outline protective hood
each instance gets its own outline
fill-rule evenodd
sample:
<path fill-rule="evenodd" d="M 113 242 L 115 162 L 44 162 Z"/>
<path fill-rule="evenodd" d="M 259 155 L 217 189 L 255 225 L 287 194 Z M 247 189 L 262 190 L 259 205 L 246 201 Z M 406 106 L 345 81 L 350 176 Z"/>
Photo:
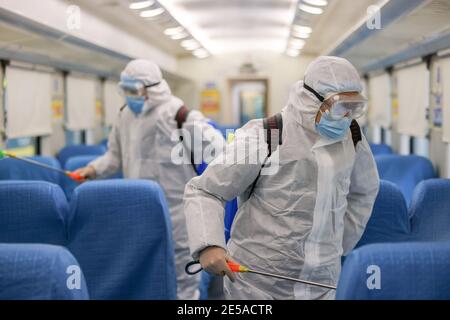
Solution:
<path fill-rule="evenodd" d="M 146 60 L 139 59 L 130 62 L 122 73 L 120 78 L 130 78 L 142 82 L 146 86 L 150 86 L 159 83 L 159 84 L 148 89 L 148 98 L 142 112 L 144 113 L 149 110 L 161 105 L 173 99 L 171 91 L 166 81 L 163 79 L 161 69 L 155 64 Z"/>
<path fill-rule="evenodd" d="M 361 93 L 363 88 L 359 74 L 353 65 L 345 59 L 336 57 L 324 56 L 316 59 L 309 65 L 305 73 L 304 81 L 299 81 L 292 86 L 288 102 L 288 110 L 293 113 L 297 122 L 305 128 L 312 131 L 317 132 L 315 126 L 315 118 L 318 111 L 322 104 L 314 94 L 304 88 L 304 82 L 325 98 L 337 93 L 348 92 L 357 92 Z"/>

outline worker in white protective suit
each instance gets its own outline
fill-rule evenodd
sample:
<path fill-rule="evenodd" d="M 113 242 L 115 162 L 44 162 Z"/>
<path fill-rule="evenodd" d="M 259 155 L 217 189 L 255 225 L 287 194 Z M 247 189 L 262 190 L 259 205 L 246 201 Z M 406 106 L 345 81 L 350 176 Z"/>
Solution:
<path fill-rule="evenodd" d="M 236 299 L 333 299 L 335 292 L 331 290 L 248 273 L 233 274 L 225 262 L 232 260 L 253 269 L 305 280 L 336 286 L 340 275 L 341 257 L 353 249 L 361 237 L 371 214 L 379 186 L 379 178 L 371 150 L 363 134 L 359 132 L 360 141 L 356 145 L 349 127 L 353 119 L 361 116 L 365 111 L 367 100 L 361 95 L 362 85 L 357 71 L 347 60 L 334 57 L 320 57 L 311 63 L 306 72 L 304 79 L 293 86 L 287 106 L 281 112 L 283 126 L 281 144 L 277 145 L 270 158 L 267 141 L 260 133 L 263 128 L 263 120 L 252 120 L 236 133 L 235 141 L 227 147 L 225 152 L 213 161 L 202 176 L 193 178 L 186 187 L 184 205 L 187 222 L 191 252 L 195 260 L 199 260 L 204 270 L 217 275 L 226 275 L 224 287 L 227 298 Z M 226 246 L 223 234 L 223 207 L 225 202 L 238 196 L 242 197 L 232 229 L 230 242 Z M 277 159 L 278 167 L 274 167 L 273 159 Z M 275 170 L 261 171 L 270 168 Z"/>
<path fill-rule="evenodd" d="M 184 104 L 181 100 L 173 96 L 158 66 L 151 62 L 144 60 L 136 60 L 129 63 L 121 75 L 120 87 L 126 99 L 127 105 L 123 107 L 113 128 L 109 138 L 108 150 L 106 154 L 91 163 L 87 167 L 76 171 L 81 175 L 91 179 L 108 177 L 122 169 L 125 178 L 154 180 L 160 184 L 165 193 L 172 221 L 178 293 L 178 299 L 199 299 L 199 277 L 190 277 L 184 273 L 184 267 L 190 260 L 187 231 L 183 209 L 183 194 L 186 183 L 192 178 L 197 175 L 190 161 L 179 164 L 173 161 L 172 153 L 180 143 L 179 137 L 176 133 L 177 127 L 176 115 Z M 190 111 L 182 127 L 194 137 L 194 131 L 201 134 L 201 140 L 200 147 L 205 148 L 212 144 L 217 144 L 218 153 L 223 146 L 224 140 L 221 134 L 208 124 L 207 120 L 199 111 Z M 185 154 L 189 160 L 190 151 L 186 150 Z M 190 143 L 184 145 L 189 148 Z"/>

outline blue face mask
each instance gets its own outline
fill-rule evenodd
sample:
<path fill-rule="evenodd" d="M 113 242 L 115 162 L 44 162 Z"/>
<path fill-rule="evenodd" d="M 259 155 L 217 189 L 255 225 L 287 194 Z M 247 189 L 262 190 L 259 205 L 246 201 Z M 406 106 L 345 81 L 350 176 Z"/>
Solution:
<path fill-rule="evenodd" d="M 132 97 L 126 97 L 126 101 L 128 106 L 131 110 L 131 111 L 137 115 L 139 115 L 142 111 L 145 104 L 145 97 L 140 97 L 136 98 Z"/>
<path fill-rule="evenodd" d="M 344 139 L 350 127 L 352 120 L 351 118 L 345 117 L 343 119 L 335 121 L 330 119 L 329 113 L 323 113 L 320 122 L 316 124 L 316 128 L 320 135 L 326 139 L 339 141 Z"/>

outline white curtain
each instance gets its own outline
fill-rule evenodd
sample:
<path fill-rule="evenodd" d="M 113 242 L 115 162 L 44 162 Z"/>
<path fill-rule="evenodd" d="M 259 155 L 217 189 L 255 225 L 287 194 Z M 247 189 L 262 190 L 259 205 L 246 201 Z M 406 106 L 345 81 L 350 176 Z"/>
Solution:
<path fill-rule="evenodd" d="M 6 104 L 8 114 L 6 131 L 8 138 L 14 138 L 40 136 L 47 135 L 52 132 L 51 117 L 52 91 L 52 78 L 50 73 L 38 72 L 8 67 L 6 73 L 7 81 Z"/>
<path fill-rule="evenodd" d="M 96 81 L 93 79 L 86 79 L 69 76 L 67 80 L 67 128 L 71 131 L 93 129 L 96 125 Z"/>
<path fill-rule="evenodd" d="M 442 101 L 443 115 L 443 140 L 450 143 L 450 58 L 440 60 L 441 72 Z"/>
<path fill-rule="evenodd" d="M 391 89 L 390 78 L 389 74 L 386 73 L 381 75 L 370 78 L 369 84 L 370 96 L 369 123 L 370 121 L 371 126 L 376 126 L 385 128 L 389 128 L 391 124 Z"/>
<path fill-rule="evenodd" d="M 427 107 L 429 104 L 429 97 L 427 93 L 429 92 L 429 73 L 424 63 L 416 66 L 398 70 L 398 93 L 399 107 L 398 130 L 399 133 L 419 138 L 423 138 L 427 136 L 428 124 L 426 117 Z"/>
<path fill-rule="evenodd" d="M 368 123 L 368 114 L 365 114 L 365 115 L 357 119 L 358 122 L 361 127 L 367 125 Z M 362 80 L 363 88 L 362 94 L 366 97 L 368 97 L 368 82 L 364 79 Z"/>
<path fill-rule="evenodd" d="M 118 87 L 117 83 L 110 81 L 106 81 L 104 85 L 103 91 L 104 101 L 104 109 L 105 125 L 111 126 L 115 123 L 117 116 L 120 110 L 124 103 L 124 99 L 120 95 L 118 91 Z"/>

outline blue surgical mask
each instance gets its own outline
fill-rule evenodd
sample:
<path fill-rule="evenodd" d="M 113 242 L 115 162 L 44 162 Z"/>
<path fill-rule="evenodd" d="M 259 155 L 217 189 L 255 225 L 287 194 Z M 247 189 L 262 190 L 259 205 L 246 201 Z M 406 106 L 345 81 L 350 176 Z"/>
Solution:
<path fill-rule="evenodd" d="M 350 127 L 352 119 L 347 117 L 340 120 L 332 120 L 327 112 L 322 113 L 321 121 L 317 124 L 316 123 L 316 128 L 319 134 L 323 137 L 327 139 L 332 140 L 339 141 L 344 139 Z"/>
<path fill-rule="evenodd" d="M 126 101 L 128 106 L 131 110 L 131 111 L 137 115 L 139 115 L 142 111 L 145 104 L 145 102 L 146 98 L 142 96 L 143 97 L 136 97 L 138 98 L 132 97 L 126 97 Z"/>

